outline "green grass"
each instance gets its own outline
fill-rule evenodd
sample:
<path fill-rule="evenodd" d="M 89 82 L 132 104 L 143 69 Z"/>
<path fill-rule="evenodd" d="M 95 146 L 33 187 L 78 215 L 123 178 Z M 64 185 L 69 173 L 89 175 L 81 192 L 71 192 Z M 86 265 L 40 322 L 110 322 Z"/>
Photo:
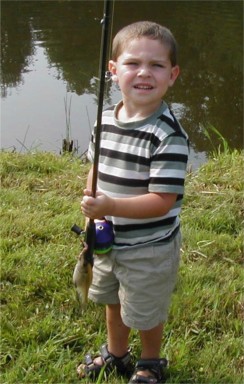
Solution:
<path fill-rule="evenodd" d="M 88 166 L 72 156 L 57 156 L 45 153 L 27 154 L 13 154 L 2 152 L 0 156 L 2 181 L 1 190 L 1 383 L 77 383 L 76 366 L 88 350 L 95 354 L 106 339 L 103 307 L 90 303 L 83 314 L 79 309 L 72 282 L 72 274 L 80 248 L 79 239 L 69 230 L 75 222 L 81 226 L 85 223 L 80 211 L 80 201 L 87 174 Z M 242 327 L 243 311 L 242 303 L 243 281 L 242 265 L 243 239 L 243 186 L 242 182 L 243 166 L 243 153 L 227 151 L 223 153 L 215 153 L 213 158 L 197 172 L 187 175 L 186 194 L 182 215 L 182 228 L 184 241 L 182 247 L 182 260 L 178 283 L 175 291 L 162 347 L 162 355 L 170 360 L 167 383 L 243 383 L 243 331 Z M 137 332 L 133 330 L 130 341 L 135 357 L 139 357 L 140 347 Z M 100 382 L 115 384 L 127 382 L 113 374 L 107 380 L 103 377 Z"/>

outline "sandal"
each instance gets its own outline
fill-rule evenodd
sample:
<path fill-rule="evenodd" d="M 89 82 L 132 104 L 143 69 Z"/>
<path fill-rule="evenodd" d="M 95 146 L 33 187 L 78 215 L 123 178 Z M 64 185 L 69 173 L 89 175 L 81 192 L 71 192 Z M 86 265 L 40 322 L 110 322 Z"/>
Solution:
<path fill-rule="evenodd" d="M 164 370 L 167 366 L 168 363 L 166 359 L 162 358 L 164 359 L 143 359 L 139 360 L 136 364 L 134 373 L 130 380 L 128 384 L 135 384 L 139 383 L 152 384 L 160 384 L 164 382 L 165 381 L 165 377 Z M 144 376 L 137 373 L 141 371 L 148 371 L 153 375 L 145 376 Z"/>
<path fill-rule="evenodd" d="M 102 369 L 108 376 L 115 368 L 119 374 L 124 375 L 129 378 L 133 372 L 133 366 L 131 362 L 131 356 L 129 350 L 123 357 L 119 358 L 109 353 L 108 349 L 106 344 L 103 344 L 100 349 L 100 355 L 96 357 L 101 357 L 102 364 L 97 364 L 90 354 L 85 355 L 84 363 L 79 365 L 77 368 L 77 373 L 79 378 L 83 378 L 88 377 L 93 379 L 93 380 L 97 379 Z"/>

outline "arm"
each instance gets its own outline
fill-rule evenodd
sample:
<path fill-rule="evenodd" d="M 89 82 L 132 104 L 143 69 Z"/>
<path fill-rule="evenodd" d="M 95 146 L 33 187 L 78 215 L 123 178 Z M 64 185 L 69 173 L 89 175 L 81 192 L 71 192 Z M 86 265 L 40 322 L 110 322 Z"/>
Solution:
<path fill-rule="evenodd" d="M 87 189 L 91 191 L 92 189 L 92 185 L 93 169 L 93 164 L 90 169 L 87 177 L 87 181 L 86 185 Z"/>
<path fill-rule="evenodd" d="M 141 196 L 126 198 L 119 198 L 113 199 L 112 211 L 112 215 L 115 216 L 130 218 L 134 218 L 138 219 L 143 218 L 158 217 L 167 214 L 174 204 L 177 198 L 177 194 L 163 193 L 149 193 Z"/>
<path fill-rule="evenodd" d="M 128 218 L 140 219 L 145 218 L 158 217 L 167 214 L 174 204 L 178 194 L 170 193 L 149 193 L 144 195 L 126 198 L 113 198 L 98 192 L 96 198 L 91 197 L 91 192 L 87 189 L 84 191 L 85 195 L 81 203 L 81 208 L 85 216 L 89 217 L 93 219 L 99 218 L 107 215 Z"/>
<path fill-rule="evenodd" d="M 92 189 L 92 181 L 93 169 L 93 165 L 92 165 L 88 173 L 86 185 L 88 190 L 91 191 Z M 89 218 L 85 213 L 83 210 L 82 211 L 85 216 L 85 227 L 87 227 L 89 219 Z"/>

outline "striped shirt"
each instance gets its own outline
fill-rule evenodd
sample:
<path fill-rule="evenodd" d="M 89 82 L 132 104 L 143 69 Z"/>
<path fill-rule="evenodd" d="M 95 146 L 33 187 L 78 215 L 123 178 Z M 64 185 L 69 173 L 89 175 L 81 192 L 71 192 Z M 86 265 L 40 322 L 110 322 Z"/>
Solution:
<path fill-rule="evenodd" d="M 179 218 L 184 190 L 184 185 L 188 155 L 188 137 L 164 101 L 159 109 L 150 116 L 143 120 L 125 123 L 117 120 L 116 113 L 122 103 L 111 107 L 103 112 L 100 145 L 97 190 L 113 197 L 125 198 L 150 193 L 177 193 L 177 199 L 170 211 L 165 216 L 143 219 L 131 219 L 120 217 L 105 217 L 113 222 L 115 235 L 114 248 L 125 248 L 143 246 L 153 243 L 158 243 L 169 240 L 179 228 Z M 93 132 L 88 151 L 88 158 L 92 163 L 94 158 L 94 151 L 95 133 Z"/>

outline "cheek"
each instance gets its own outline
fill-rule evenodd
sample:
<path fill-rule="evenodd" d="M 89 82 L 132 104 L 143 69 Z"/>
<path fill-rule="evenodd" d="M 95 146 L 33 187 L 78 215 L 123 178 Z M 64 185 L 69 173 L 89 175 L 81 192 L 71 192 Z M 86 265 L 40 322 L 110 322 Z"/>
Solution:
<path fill-rule="evenodd" d="M 116 75 L 117 75 L 117 81 L 121 84 L 126 84 L 131 81 L 131 76 L 128 72 L 118 71 Z"/>
<path fill-rule="evenodd" d="M 129 71 L 122 71 L 120 75 L 121 80 L 124 82 L 128 82 L 132 80 L 135 76 L 135 74 L 133 72 Z"/>
<path fill-rule="evenodd" d="M 166 75 L 168 76 L 160 76 L 158 79 L 158 81 L 162 88 L 164 88 L 170 86 L 171 86 L 172 80 L 170 76 L 171 75 Z"/>
<path fill-rule="evenodd" d="M 136 76 L 136 74 L 131 71 L 125 70 L 118 68 L 117 69 L 116 75 L 117 77 L 116 81 L 122 90 L 123 87 L 124 91 L 127 87 L 128 89 L 134 81 Z"/>

